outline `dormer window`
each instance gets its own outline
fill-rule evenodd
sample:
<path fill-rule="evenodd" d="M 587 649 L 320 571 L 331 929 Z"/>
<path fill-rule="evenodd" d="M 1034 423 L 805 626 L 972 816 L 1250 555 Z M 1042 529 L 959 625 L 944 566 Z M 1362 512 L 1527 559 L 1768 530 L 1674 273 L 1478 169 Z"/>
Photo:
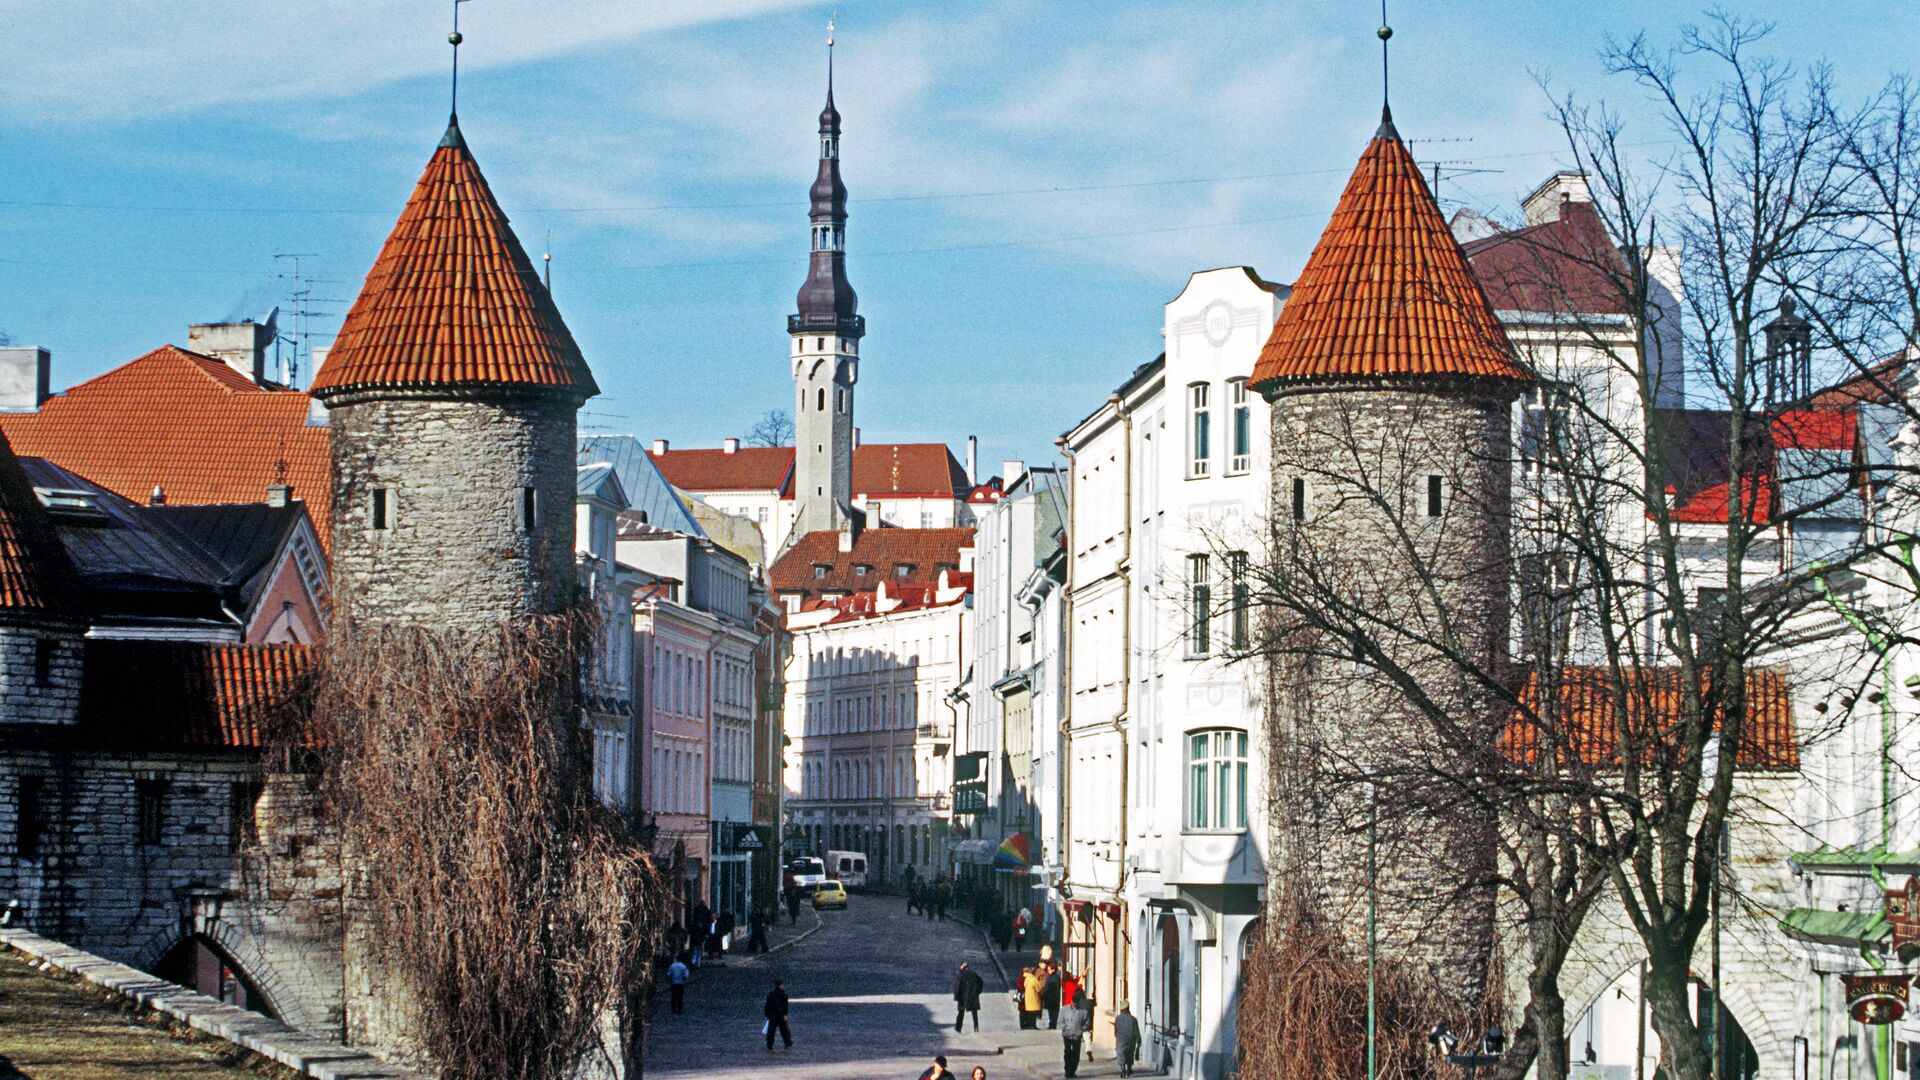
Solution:
<path fill-rule="evenodd" d="M 896 577 L 903 580 L 908 578 L 912 575 L 913 568 L 912 564 L 901 563 L 895 565 L 895 573 Z"/>
<path fill-rule="evenodd" d="M 857 564 L 855 568 L 856 575 L 864 577 L 870 573 L 872 568 L 870 564 Z"/>
<path fill-rule="evenodd" d="M 830 564 L 813 564 L 814 579 L 819 580 L 824 580 L 827 576 L 830 569 Z"/>

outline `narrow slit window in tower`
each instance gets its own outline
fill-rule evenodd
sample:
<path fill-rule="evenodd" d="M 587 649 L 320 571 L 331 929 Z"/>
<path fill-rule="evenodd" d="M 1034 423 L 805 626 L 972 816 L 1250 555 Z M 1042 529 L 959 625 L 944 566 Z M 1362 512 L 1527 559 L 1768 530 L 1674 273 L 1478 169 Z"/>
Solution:
<path fill-rule="evenodd" d="M 1292 482 L 1291 503 L 1291 510 L 1293 521 L 1303 521 L 1306 515 L 1307 490 L 1306 481 L 1303 477 L 1295 477 Z"/>
<path fill-rule="evenodd" d="M 376 530 L 387 530 L 390 526 L 390 496 L 388 488 L 375 488 L 371 490 L 370 507 L 370 519 L 371 527 Z"/>
<path fill-rule="evenodd" d="M 521 489 L 519 502 L 520 526 L 523 532 L 534 532 L 538 525 L 538 507 L 537 492 L 534 487 L 528 486 Z"/>
<path fill-rule="evenodd" d="M 49 638 L 36 638 L 35 642 L 34 665 L 34 680 L 36 685 L 42 687 L 50 686 L 52 679 L 52 670 L 55 642 Z"/>
<path fill-rule="evenodd" d="M 1426 476 L 1425 495 L 1425 512 L 1427 517 L 1436 518 L 1442 516 L 1443 508 L 1443 477 L 1439 474 L 1430 474 Z"/>
<path fill-rule="evenodd" d="M 817 411 L 825 412 L 826 408 L 826 403 L 825 388 L 820 388 L 817 392 Z"/>

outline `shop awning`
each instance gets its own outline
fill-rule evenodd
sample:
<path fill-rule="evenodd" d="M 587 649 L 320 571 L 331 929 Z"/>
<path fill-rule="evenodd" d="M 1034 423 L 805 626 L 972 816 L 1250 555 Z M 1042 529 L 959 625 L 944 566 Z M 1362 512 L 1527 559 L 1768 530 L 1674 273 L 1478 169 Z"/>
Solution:
<path fill-rule="evenodd" d="M 988 865 L 992 863 L 996 845 L 995 841 L 984 839 L 969 839 L 956 842 L 951 849 L 951 857 L 954 862 L 975 865 Z"/>

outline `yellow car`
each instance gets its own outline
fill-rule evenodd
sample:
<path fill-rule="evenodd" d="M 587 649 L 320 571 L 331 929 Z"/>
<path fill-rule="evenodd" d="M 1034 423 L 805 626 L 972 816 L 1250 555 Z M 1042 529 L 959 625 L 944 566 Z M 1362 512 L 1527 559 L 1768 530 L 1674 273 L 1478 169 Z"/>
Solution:
<path fill-rule="evenodd" d="M 819 885 L 813 895 L 812 902 L 814 908 L 818 910 L 831 907 L 845 910 L 848 906 L 848 895 L 842 883 L 836 880 L 827 880 Z"/>

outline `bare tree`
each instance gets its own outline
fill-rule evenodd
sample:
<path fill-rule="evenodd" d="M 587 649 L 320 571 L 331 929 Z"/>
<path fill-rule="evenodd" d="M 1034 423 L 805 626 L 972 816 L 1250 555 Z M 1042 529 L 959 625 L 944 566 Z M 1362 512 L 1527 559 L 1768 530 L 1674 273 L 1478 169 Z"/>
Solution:
<path fill-rule="evenodd" d="M 777 409 L 766 412 L 749 431 L 745 441 L 748 445 L 758 447 L 778 447 L 791 445 L 795 437 L 795 425 L 789 413 Z"/>

